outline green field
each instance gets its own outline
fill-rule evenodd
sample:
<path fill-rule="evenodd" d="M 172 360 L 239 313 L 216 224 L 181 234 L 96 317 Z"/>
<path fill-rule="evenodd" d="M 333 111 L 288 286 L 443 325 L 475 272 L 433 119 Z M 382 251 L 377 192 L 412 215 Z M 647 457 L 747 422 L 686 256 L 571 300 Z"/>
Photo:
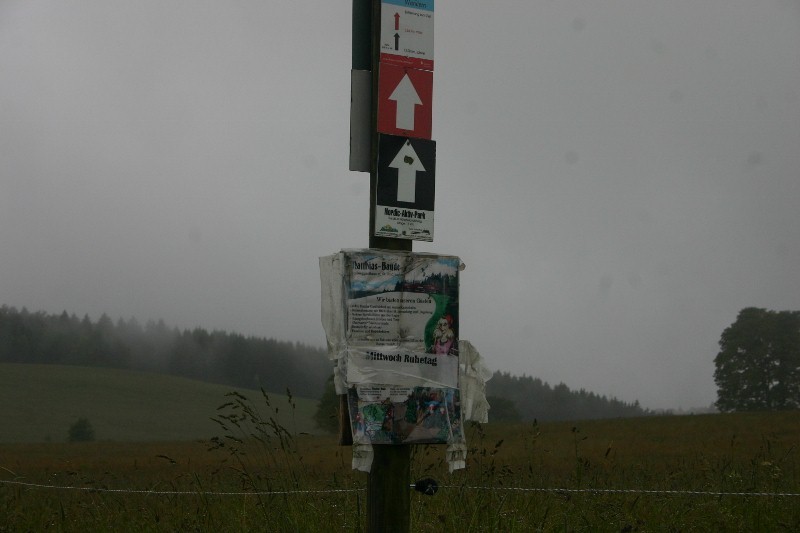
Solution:
<path fill-rule="evenodd" d="M 65 441 L 71 424 L 81 417 L 88 419 L 95 431 L 95 439 L 106 441 L 166 441 L 208 439 L 218 430 L 218 425 L 211 421 L 217 407 L 227 401 L 226 396 L 234 388 L 163 375 L 114 369 L 51 365 L 0 364 L 0 442 L 51 442 Z M 281 424 L 298 432 L 314 432 L 314 425 L 311 418 L 316 408 L 316 400 L 294 399 L 297 408 L 291 409 L 284 395 L 274 395 L 272 404 L 279 407 L 277 416 Z M 252 397 L 261 397 L 261 392 L 237 389 L 242 393 Z"/>
<path fill-rule="evenodd" d="M 412 492 L 412 531 L 448 532 L 503 531 L 732 531 L 741 532 L 800 531 L 800 411 L 683 416 L 554 423 L 470 425 L 467 431 L 469 452 L 466 470 L 448 473 L 443 445 L 413 447 L 411 481 L 433 476 L 442 486 L 434 497 Z M 350 470 L 351 449 L 339 446 L 332 436 L 296 435 L 273 418 L 274 409 L 257 394 L 249 401 L 234 395 L 227 406 L 201 415 L 218 417 L 227 427 L 210 431 L 217 439 L 164 442 L 0 443 L 0 531 L 363 531 L 366 520 L 366 474 Z"/>

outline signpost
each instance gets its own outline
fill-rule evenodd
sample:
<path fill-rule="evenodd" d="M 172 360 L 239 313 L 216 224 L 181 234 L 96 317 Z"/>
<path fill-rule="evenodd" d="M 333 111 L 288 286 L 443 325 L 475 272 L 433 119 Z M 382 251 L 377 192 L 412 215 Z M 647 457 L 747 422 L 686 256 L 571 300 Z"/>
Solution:
<path fill-rule="evenodd" d="M 369 248 L 411 252 L 413 239 L 433 241 L 433 206 L 435 182 L 435 143 L 431 141 L 433 46 L 433 16 L 434 0 L 353 0 L 353 70 L 371 71 L 372 85 L 368 100 L 371 111 L 368 124 L 364 105 L 367 89 L 366 74 L 353 74 L 353 105 L 359 106 L 359 112 L 351 114 L 351 169 L 370 172 Z M 367 484 L 367 532 L 408 532 L 410 528 L 410 466 L 411 444 L 389 445 L 374 445 L 374 457 Z M 342 435 L 350 430 L 349 420 L 340 419 Z M 340 409 L 347 413 L 347 397 L 343 395 Z M 370 140 L 367 152 L 365 138 Z M 428 140 L 426 145 L 417 139 Z"/>
<path fill-rule="evenodd" d="M 337 362 L 333 380 L 340 397 L 340 445 L 353 445 L 353 467 L 369 472 L 367 484 L 367 532 L 409 532 L 411 518 L 411 446 L 418 444 L 448 444 L 447 459 L 451 469 L 464 468 L 467 450 L 463 430 L 465 418 L 485 421 L 486 405 L 481 418 L 475 418 L 473 406 L 481 401 L 478 383 L 481 373 L 472 364 L 480 357 L 467 341 L 459 340 L 459 295 L 461 260 L 455 256 L 412 252 L 413 240 L 433 242 L 436 172 L 436 142 L 432 139 L 433 53 L 433 0 L 353 0 L 353 54 L 351 86 L 350 170 L 370 173 L 369 249 L 345 250 L 320 259 L 323 323 L 328 338 L 329 356 Z M 412 485 L 429 496 L 436 492 L 437 482 L 427 479 Z"/>

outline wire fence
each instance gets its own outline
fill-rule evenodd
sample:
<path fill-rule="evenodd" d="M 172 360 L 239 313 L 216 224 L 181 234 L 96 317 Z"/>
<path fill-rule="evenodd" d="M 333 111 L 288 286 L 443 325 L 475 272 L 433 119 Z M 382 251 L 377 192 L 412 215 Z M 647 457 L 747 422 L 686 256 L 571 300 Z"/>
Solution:
<path fill-rule="evenodd" d="M 788 492 L 737 492 L 715 491 L 646 489 L 550 488 L 453 485 L 441 485 L 442 489 L 464 490 L 567 494 L 618 494 L 641 495 L 674 496 L 735 497 L 772 497 L 793 498 L 800 497 L 800 493 Z M 317 489 L 266 491 L 207 491 L 201 490 L 193 491 L 110 488 L 52 485 L 9 480 L 0 480 L 0 485 L 13 486 L 31 489 L 71 491 L 79 491 L 95 493 L 182 496 L 255 496 L 347 493 L 366 492 L 366 487 L 345 489 Z M 413 483 L 410 488 L 416 488 Z"/>

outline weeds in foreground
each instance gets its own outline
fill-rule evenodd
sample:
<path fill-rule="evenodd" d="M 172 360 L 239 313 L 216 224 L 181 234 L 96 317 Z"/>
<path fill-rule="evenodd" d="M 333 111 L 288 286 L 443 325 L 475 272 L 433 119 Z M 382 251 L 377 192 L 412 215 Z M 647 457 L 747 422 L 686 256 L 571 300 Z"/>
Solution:
<path fill-rule="evenodd" d="M 218 414 L 211 419 L 220 426 L 225 435 L 212 437 L 210 451 L 226 451 L 233 464 L 229 466 L 239 475 L 242 490 L 262 491 L 287 490 L 296 490 L 298 486 L 298 474 L 302 469 L 302 458 L 298 453 L 294 436 L 277 421 L 276 417 L 279 410 L 278 406 L 273 407 L 267 392 L 261 390 L 267 413 L 263 414 L 248 398 L 237 392 L 227 393 L 230 400 L 217 408 Z M 223 459 L 223 463 L 227 463 L 229 459 Z M 279 471 L 283 475 L 275 476 Z"/>
<path fill-rule="evenodd" d="M 800 530 L 800 462 L 800 412 L 700 417 L 673 417 L 568 423 L 500 425 L 471 425 L 467 428 L 468 468 L 448 475 L 443 446 L 414 446 L 411 481 L 432 476 L 441 487 L 434 497 L 412 492 L 412 531 L 765 531 Z M 56 530 L 61 531 L 109 530 L 120 531 L 363 531 L 366 475 L 350 470 L 350 448 L 337 446 L 334 438 L 297 435 L 275 422 L 278 410 L 291 409 L 291 400 L 276 402 L 264 393 L 254 401 L 232 392 L 214 415 L 221 433 L 209 442 L 128 444 L 103 442 L 25 446 L 0 445 L 0 479 L 78 487 L 91 490 L 52 490 L 0 484 L 0 531 Z M 142 492 L 110 492 L 105 489 L 131 489 Z M 631 489 L 619 494 L 605 489 Z"/>
<path fill-rule="evenodd" d="M 278 422 L 279 405 L 275 405 L 267 393 L 261 388 L 263 405 L 259 407 L 244 395 L 234 391 L 228 394 L 229 401 L 220 406 L 212 419 L 225 434 L 211 438 L 209 452 L 223 453 L 222 466 L 235 473 L 241 490 L 252 494 L 255 499 L 253 506 L 264 522 L 279 531 L 302 531 L 308 523 L 327 523 L 332 508 L 343 507 L 345 512 L 349 512 L 348 505 L 334 502 L 331 498 L 318 490 L 326 480 L 306 464 L 298 446 L 298 437 Z M 287 388 L 287 403 L 284 407 L 294 411 L 295 407 L 291 393 Z M 297 505 L 298 498 L 305 500 L 305 504 Z M 275 513 L 276 508 L 282 509 L 282 513 Z"/>

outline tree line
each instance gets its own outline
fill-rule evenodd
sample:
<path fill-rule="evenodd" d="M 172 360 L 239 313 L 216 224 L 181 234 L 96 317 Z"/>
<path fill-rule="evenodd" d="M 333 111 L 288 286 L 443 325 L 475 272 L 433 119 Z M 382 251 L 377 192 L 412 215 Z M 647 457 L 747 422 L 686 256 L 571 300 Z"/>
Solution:
<path fill-rule="evenodd" d="M 577 420 L 648 416 L 656 413 L 642 408 L 637 401 L 633 403 L 627 403 L 614 398 L 608 398 L 584 390 L 572 391 L 563 382 L 553 387 L 540 379 L 527 376 L 513 376 L 508 373 L 496 371 L 486 385 L 487 400 L 490 405 L 489 422 L 503 422 Z M 335 433 L 339 425 L 338 410 L 340 406 L 339 399 L 334 390 L 333 380 L 329 379 L 313 419 L 320 428 Z"/>
<path fill-rule="evenodd" d="M 714 359 L 715 369 L 713 378 L 718 389 L 715 407 L 722 412 L 792 410 L 800 409 L 800 311 L 777 311 L 754 307 L 746 307 L 740 311 L 735 321 L 722 332 L 719 342 L 720 350 Z M 553 420 L 640 416 L 654 413 L 641 408 L 638 401 L 631 404 L 582 390 L 572 391 L 562 383 L 553 387 L 537 378 L 512 376 L 507 373 L 496 372 L 486 386 L 491 406 L 490 419 L 527 420 Z"/>
<path fill-rule="evenodd" d="M 135 319 L 112 321 L 105 313 L 96 321 L 64 312 L 56 315 L 4 306 L 0 307 L 0 362 L 100 366 L 162 373 L 244 388 L 264 388 L 267 392 L 282 393 L 289 389 L 296 396 L 320 399 L 333 369 L 325 350 L 301 344 L 200 328 L 189 330 L 168 327 L 162 320 L 141 324 Z M 714 380 L 718 387 L 716 407 L 722 411 L 800 409 L 800 311 L 776 311 L 751 307 L 742 310 L 734 323 L 723 331 L 715 364 Z M 490 413 L 492 420 L 557 420 L 641 416 L 653 413 L 641 407 L 638 402 L 629 403 L 583 390 L 572 391 L 563 383 L 553 386 L 538 378 L 513 375 L 498 371 L 486 385 L 493 409 Z"/>
<path fill-rule="evenodd" d="M 149 321 L 142 325 L 135 319 L 113 321 L 105 313 L 95 322 L 85 315 L 82 319 L 65 311 L 60 314 L 50 314 L 3 306 L 0 310 L 0 362 L 12 363 L 55 364 L 108 367 L 161 373 L 243 388 L 263 388 L 268 392 L 283 393 L 289 388 L 294 396 L 318 398 L 332 369 L 325 350 L 301 344 L 198 328 L 183 331 L 168 327 L 163 320 Z"/>
<path fill-rule="evenodd" d="M 267 392 L 282 393 L 288 389 L 298 397 L 321 398 L 327 392 L 338 403 L 332 391 L 332 367 L 324 349 L 293 343 L 200 328 L 185 330 L 167 326 L 163 320 L 147 321 L 143 326 L 134 318 L 114 321 L 104 313 L 96 322 L 85 315 L 82 319 L 65 311 L 57 315 L 4 306 L 0 306 L 0 362 L 96 366 L 161 373 L 243 388 L 264 388 Z M 563 383 L 553 387 L 539 379 L 525 376 L 519 377 L 497 371 L 486 386 L 490 397 L 492 420 L 553 420 L 640 416 L 648 413 L 636 403 L 629 404 L 582 390 L 573 392 Z M 322 416 L 328 419 L 334 401 L 321 403 Z"/>
<path fill-rule="evenodd" d="M 563 383 L 552 386 L 538 378 L 527 376 L 514 376 L 505 372 L 496 371 L 486 385 L 487 395 L 491 408 L 489 412 L 490 421 L 530 421 L 581 420 L 607 418 L 647 416 L 653 413 L 641 407 L 638 401 L 628 403 L 615 398 L 611 398 L 581 389 L 574 391 Z"/>

